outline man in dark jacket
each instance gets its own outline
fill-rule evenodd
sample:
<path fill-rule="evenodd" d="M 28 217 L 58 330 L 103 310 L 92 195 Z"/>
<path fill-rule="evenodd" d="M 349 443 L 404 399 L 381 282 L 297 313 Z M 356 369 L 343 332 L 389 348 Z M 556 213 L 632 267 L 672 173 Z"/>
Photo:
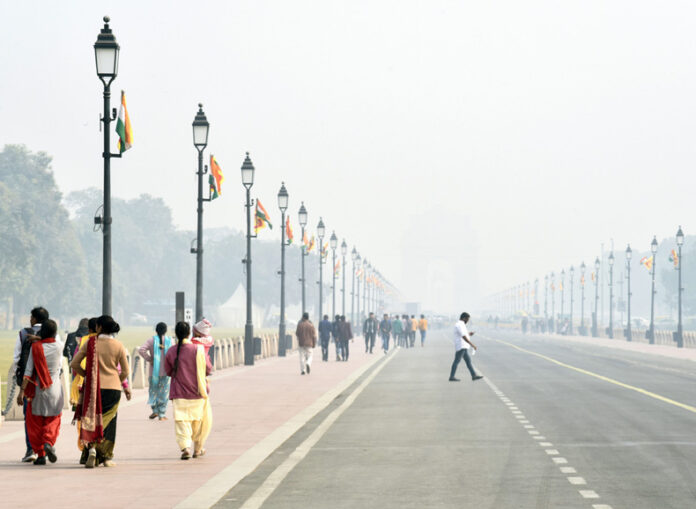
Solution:
<path fill-rule="evenodd" d="M 346 361 L 348 360 L 349 352 L 349 342 L 353 337 L 351 326 L 349 321 L 348 323 L 345 316 L 340 316 L 339 329 L 339 334 L 341 349 L 341 360 Z"/>
<path fill-rule="evenodd" d="M 68 363 L 69 365 L 80 343 L 80 339 L 88 333 L 88 319 L 83 317 L 80 321 L 76 331 L 68 334 L 63 350 L 63 356 L 67 358 Z"/>
<path fill-rule="evenodd" d="M 374 316 L 374 312 L 370 312 L 369 317 L 365 321 L 363 327 L 363 331 L 365 342 L 365 352 L 373 353 L 376 335 L 379 324 L 377 320 Z"/>
<path fill-rule="evenodd" d="M 322 352 L 322 361 L 328 361 L 329 347 L 330 340 L 332 329 L 332 325 L 328 318 L 328 315 L 324 315 L 322 320 L 319 324 L 319 335 Z"/>
<path fill-rule="evenodd" d="M 301 374 L 310 374 L 311 370 L 313 350 L 316 346 L 317 332 L 314 326 L 309 319 L 309 313 L 304 313 L 301 321 L 297 324 L 296 335 L 298 340 L 300 360 L 301 370 Z"/>
<path fill-rule="evenodd" d="M 388 314 L 384 313 L 383 319 L 380 323 L 379 327 L 382 339 L 383 349 L 385 354 L 387 354 L 389 347 L 390 334 L 392 329 L 392 325 L 390 320 Z"/>

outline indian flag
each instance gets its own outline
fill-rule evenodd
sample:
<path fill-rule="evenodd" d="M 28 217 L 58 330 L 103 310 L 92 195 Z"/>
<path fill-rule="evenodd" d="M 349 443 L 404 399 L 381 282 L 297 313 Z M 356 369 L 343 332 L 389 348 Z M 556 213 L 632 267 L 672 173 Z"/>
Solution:
<path fill-rule="evenodd" d="M 118 147 L 120 154 L 132 147 L 133 141 L 133 134 L 129 116 L 127 111 L 125 93 L 123 90 L 121 93 L 121 102 L 116 127 L 116 132 L 119 136 Z"/>
<path fill-rule="evenodd" d="M 211 175 L 214 179 L 214 183 L 216 187 L 216 191 L 215 196 L 221 195 L 222 191 L 221 186 L 225 179 L 221 169 L 219 165 L 212 154 L 210 157 L 210 167 Z M 213 179 L 211 179 L 211 186 L 213 183 Z"/>
<path fill-rule="evenodd" d="M 315 245 L 315 237 L 313 234 L 307 246 L 307 253 L 311 252 L 314 249 Z"/>
<path fill-rule="evenodd" d="M 272 225 L 270 221 L 270 217 L 266 210 L 258 199 L 256 201 L 255 228 L 255 233 L 256 233 L 267 225 L 272 230 Z"/>
<path fill-rule="evenodd" d="M 290 223 L 290 219 L 288 216 L 286 219 L 286 230 L 287 242 L 288 244 L 292 244 L 294 237 L 292 229 Z"/>

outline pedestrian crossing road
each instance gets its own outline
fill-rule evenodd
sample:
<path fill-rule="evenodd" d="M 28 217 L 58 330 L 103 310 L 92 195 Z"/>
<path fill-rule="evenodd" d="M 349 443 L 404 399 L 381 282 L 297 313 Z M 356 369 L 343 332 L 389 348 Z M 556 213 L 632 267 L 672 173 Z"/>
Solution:
<path fill-rule="evenodd" d="M 426 348 L 398 349 L 383 358 L 216 503 L 218 508 L 430 508 L 434 507 L 509 508 L 696 508 L 696 366 L 693 362 L 508 331 L 479 331 L 475 339 L 480 349 L 472 362 L 486 378 L 472 383 L 463 364 L 459 368 L 460 383 L 447 382 L 454 351 L 448 333 L 431 331 Z"/>

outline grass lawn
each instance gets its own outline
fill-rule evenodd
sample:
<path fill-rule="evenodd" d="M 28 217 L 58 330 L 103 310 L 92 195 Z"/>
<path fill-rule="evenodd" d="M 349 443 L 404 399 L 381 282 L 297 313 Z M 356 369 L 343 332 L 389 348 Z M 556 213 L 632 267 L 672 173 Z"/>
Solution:
<path fill-rule="evenodd" d="M 0 400 L 4 410 L 7 384 L 7 377 L 8 371 L 12 363 L 12 359 L 18 331 L 0 330 L 0 377 L 2 380 L 1 392 L 2 397 Z M 142 326 L 140 327 L 124 327 L 118 335 L 118 339 L 122 341 L 128 352 L 132 352 L 133 348 L 143 344 L 150 336 L 154 334 L 154 330 L 148 326 Z M 237 329 L 227 328 L 213 328 L 213 337 L 218 338 L 223 338 L 243 336 L 244 332 L 242 328 Z M 278 331 L 274 329 L 255 329 L 255 334 L 266 334 Z M 64 333 L 61 331 L 61 340 L 66 340 Z M 167 332 L 173 336 L 173 329 Z"/>

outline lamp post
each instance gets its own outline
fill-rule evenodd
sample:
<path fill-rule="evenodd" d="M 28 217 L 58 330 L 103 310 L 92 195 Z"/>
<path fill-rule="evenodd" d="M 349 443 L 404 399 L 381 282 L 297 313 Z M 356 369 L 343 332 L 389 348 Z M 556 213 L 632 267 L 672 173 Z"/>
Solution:
<path fill-rule="evenodd" d="M 337 238 L 333 230 L 330 240 L 330 247 L 332 250 L 332 316 L 335 317 L 336 315 L 336 294 L 335 290 L 336 280 L 336 258 Z"/>
<path fill-rule="evenodd" d="M 193 132 L 193 143 L 198 152 L 198 169 L 197 173 L 198 179 L 197 218 L 197 230 L 196 247 L 190 250 L 196 254 L 196 299 L 195 318 L 196 322 L 200 321 L 203 317 L 203 202 L 211 200 L 203 197 L 203 176 L 207 171 L 207 166 L 204 172 L 203 159 L 203 152 L 207 145 L 209 130 L 209 124 L 205 115 L 202 109 L 202 104 L 198 103 L 199 109 L 192 124 Z"/>
<path fill-rule="evenodd" d="M 342 297 L 342 315 L 345 316 L 345 310 L 346 306 L 345 297 L 345 284 L 346 280 L 345 276 L 347 247 L 347 245 L 344 238 L 341 245 L 342 265 L 342 291 L 341 289 Z"/>
<path fill-rule="evenodd" d="M 110 157 L 120 157 L 120 154 L 112 154 L 110 144 L 111 123 L 116 117 L 116 110 L 111 111 L 110 102 L 110 86 L 118 73 L 119 54 L 120 48 L 109 26 L 110 18 L 105 16 L 103 20 L 104 24 L 94 45 L 96 68 L 97 74 L 103 85 L 103 114 L 100 121 L 104 123 L 103 136 L 103 177 L 104 181 L 103 196 L 103 217 L 95 219 L 95 223 L 100 225 L 103 233 L 103 270 L 102 293 L 102 314 L 111 316 L 112 302 L 111 237 L 111 223 L 110 161 Z"/>
<path fill-rule="evenodd" d="M 558 327 L 558 331 L 562 325 L 564 317 L 564 304 L 565 282 L 565 271 L 566 270 L 562 269 L 560 274 L 561 276 L 561 302 L 560 315 L 561 321 Z"/>
<path fill-rule="evenodd" d="M 571 266 L 569 270 L 570 286 L 570 312 L 569 327 L 568 334 L 571 335 L 573 334 L 573 318 L 574 296 L 574 266 Z"/>
<path fill-rule="evenodd" d="M 244 343 L 244 349 L 245 365 L 254 365 L 254 344 L 252 314 L 252 283 L 251 270 L 252 266 L 251 253 L 251 208 L 252 206 L 250 194 L 250 190 L 254 182 L 255 169 L 247 151 L 241 170 L 242 183 L 246 190 L 246 220 L 247 224 L 246 247 L 246 256 L 243 261 L 246 271 L 246 317 Z"/>
<path fill-rule="evenodd" d="M 625 336 L 627 341 L 632 341 L 631 316 L 631 277 L 630 279 L 631 265 L 632 251 L 629 244 L 625 252 L 626 258 L 627 280 L 627 327 L 625 332 Z"/>
<path fill-rule="evenodd" d="M 318 283 L 319 287 L 319 317 L 318 324 L 323 318 L 323 249 L 323 240 L 325 233 L 325 226 L 321 217 L 317 226 L 317 236 L 319 239 L 319 279 Z"/>
<path fill-rule="evenodd" d="M 584 313 L 585 291 L 585 278 L 586 266 L 583 260 L 580 267 L 581 275 L 580 283 L 581 285 L 581 314 L 580 331 L 580 335 L 585 336 L 587 335 L 584 320 Z"/>
<path fill-rule="evenodd" d="M 651 304 L 650 327 L 648 333 L 649 344 L 654 344 L 655 337 L 654 318 L 654 305 L 656 292 L 655 287 L 655 275 L 656 255 L 658 247 L 658 243 L 655 235 L 651 243 L 652 262 L 651 273 Z"/>
<path fill-rule="evenodd" d="M 357 318 L 360 323 L 362 320 L 361 310 L 360 303 L 360 283 L 362 275 L 358 276 L 356 275 L 356 296 Z M 359 272 L 361 269 L 362 261 L 361 256 L 357 253 L 356 264 L 356 268 Z"/>
<path fill-rule="evenodd" d="M 595 261 L 595 271 L 594 275 L 595 293 L 594 312 L 592 318 L 592 337 L 599 337 L 598 330 L 598 312 L 599 290 L 599 277 L 600 261 L 598 256 Z"/>
<path fill-rule="evenodd" d="M 363 264 L 364 270 L 364 276 L 365 274 L 363 289 L 363 314 L 367 315 L 368 311 L 368 299 L 367 301 L 368 293 L 368 285 L 370 268 L 370 264 L 366 259 Z"/>
<path fill-rule="evenodd" d="M 309 255 L 306 251 L 306 245 L 304 244 L 305 234 L 305 229 L 308 218 L 307 212 L 303 202 L 302 203 L 298 213 L 299 219 L 299 223 L 301 227 L 301 237 L 302 241 L 301 256 L 301 276 L 300 280 L 301 284 L 301 293 L 302 313 L 306 313 L 306 300 L 305 277 L 305 257 Z"/>
<path fill-rule="evenodd" d="M 610 293 L 609 312 L 609 327 L 607 331 L 607 334 L 610 339 L 613 339 L 613 267 L 615 259 L 614 259 L 613 250 L 608 257 L 609 271 L 609 289 Z"/>
<path fill-rule="evenodd" d="M 282 357 L 286 355 L 286 344 L 285 337 L 286 333 L 285 312 L 285 249 L 286 245 L 285 226 L 285 214 L 288 208 L 289 196 L 286 188 L 283 182 L 277 196 L 278 200 L 278 205 L 281 212 L 281 268 L 280 272 L 281 280 L 280 311 L 279 336 L 278 347 L 278 356 Z"/>
<path fill-rule="evenodd" d="M 539 315 L 539 306 L 538 297 L 539 283 L 539 279 L 535 278 L 534 284 L 533 303 L 533 314 L 537 316 Z"/>
<path fill-rule="evenodd" d="M 357 252 L 354 246 L 351 252 L 352 267 L 351 290 L 351 321 L 355 326 L 355 305 L 354 307 L 355 299 L 355 286 L 356 266 Z"/>
<path fill-rule="evenodd" d="M 682 248 L 684 241 L 684 235 L 680 225 L 676 237 L 678 248 L 678 258 L 677 262 L 678 268 L 678 327 L 675 339 L 679 348 L 683 348 L 683 335 L 682 312 L 682 294 L 683 290 L 682 283 Z"/>

